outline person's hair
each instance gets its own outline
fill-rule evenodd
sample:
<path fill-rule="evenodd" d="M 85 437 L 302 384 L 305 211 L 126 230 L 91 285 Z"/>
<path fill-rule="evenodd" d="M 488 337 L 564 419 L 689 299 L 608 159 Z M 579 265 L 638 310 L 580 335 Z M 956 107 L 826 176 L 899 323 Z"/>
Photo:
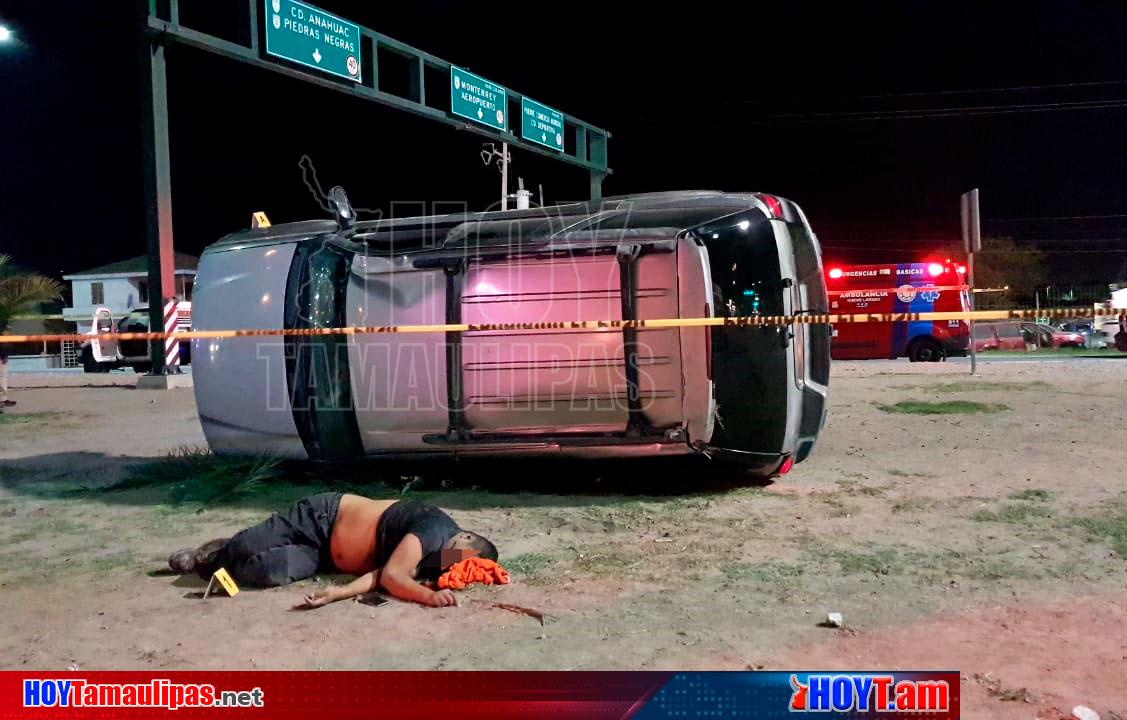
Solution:
<path fill-rule="evenodd" d="M 469 543 L 469 547 L 478 551 L 480 557 L 494 561 L 498 560 L 499 554 L 496 545 L 486 538 L 476 533 L 469 531 L 463 531 L 468 537 Z"/>

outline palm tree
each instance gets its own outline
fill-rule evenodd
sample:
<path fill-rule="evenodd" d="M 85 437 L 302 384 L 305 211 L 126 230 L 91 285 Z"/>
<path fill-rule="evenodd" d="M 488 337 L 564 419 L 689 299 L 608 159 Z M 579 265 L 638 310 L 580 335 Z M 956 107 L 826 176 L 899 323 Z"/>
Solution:
<path fill-rule="evenodd" d="M 61 295 L 62 287 L 57 281 L 37 274 L 24 272 L 10 264 L 11 257 L 5 254 L 0 254 L 0 334 L 7 332 L 12 317 L 21 312 L 26 312 L 38 304 L 56 299 Z"/>

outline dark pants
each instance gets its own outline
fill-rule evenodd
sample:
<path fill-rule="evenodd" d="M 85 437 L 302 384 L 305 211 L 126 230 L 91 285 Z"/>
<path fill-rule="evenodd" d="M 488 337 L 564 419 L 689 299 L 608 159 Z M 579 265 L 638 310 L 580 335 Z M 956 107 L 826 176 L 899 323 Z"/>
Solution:
<path fill-rule="evenodd" d="M 216 564 L 226 569 L 238 584 L 255 587 L 265 587 L 283 585 L 312 576 L 316 572 L 333 572 L 330 543 L 330 537 L 341 499 L 341 493 L 323 493 L 299 500 L 284 514 L 274 514 L 263 522 L 238 533 L 221 548 L 216 557 Z"/>

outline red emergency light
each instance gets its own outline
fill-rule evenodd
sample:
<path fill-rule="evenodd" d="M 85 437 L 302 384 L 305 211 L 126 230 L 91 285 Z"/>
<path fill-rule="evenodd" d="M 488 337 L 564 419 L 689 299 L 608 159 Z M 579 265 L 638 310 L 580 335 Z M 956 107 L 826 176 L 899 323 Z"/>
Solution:
<path fill-rule="evenodd" d="M 832 279 L 840 279 L 843 275 L 843 269 L 834 267 L 836 268 L 831 268 L 828 272 L 828 277 Z"/>
<path fill-rule="evenodd" d="M 960 265 L 956 267 L 956 269 L 957 273 L 961 275 L 966 274 L 967 270 L 968 269 L 964 266 Z"/>
<path fill-rule="evenodd" d="M 942 265 L 938 263 L 930 263 L 928 266 L 928 273 L 933 277 L 937 277 L 943 273 L 944 269 Z"/>

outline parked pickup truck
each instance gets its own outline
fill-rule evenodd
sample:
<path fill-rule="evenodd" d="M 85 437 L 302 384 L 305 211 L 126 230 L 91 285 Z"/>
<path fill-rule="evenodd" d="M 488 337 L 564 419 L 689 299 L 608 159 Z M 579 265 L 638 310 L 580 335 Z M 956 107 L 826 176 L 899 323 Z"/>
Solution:
<path fill-rule="evenodd" d="M 135 308 L 115 322 L 110 309 L 106 307 L 95 308 L 91 329 L 85 334 L 93 336 L 82 344 L 80 352 L 81 365 L 86 373 L 106 373 L 117 368 L 130 367 L 137 373 L 147 373 L 151 367 L 148 342 L 143 340 L 101 340 L 96 335 L 110 333 L 149 332 L 149 309 L 146 305 Z M 177 304 L 177 326 L 179 330 L 191 330 L 191 302 L 184 301 Z M 179 348 L 181 365 L 190 364 L 191 350 L 189 341 L 182 341 Z"/>

